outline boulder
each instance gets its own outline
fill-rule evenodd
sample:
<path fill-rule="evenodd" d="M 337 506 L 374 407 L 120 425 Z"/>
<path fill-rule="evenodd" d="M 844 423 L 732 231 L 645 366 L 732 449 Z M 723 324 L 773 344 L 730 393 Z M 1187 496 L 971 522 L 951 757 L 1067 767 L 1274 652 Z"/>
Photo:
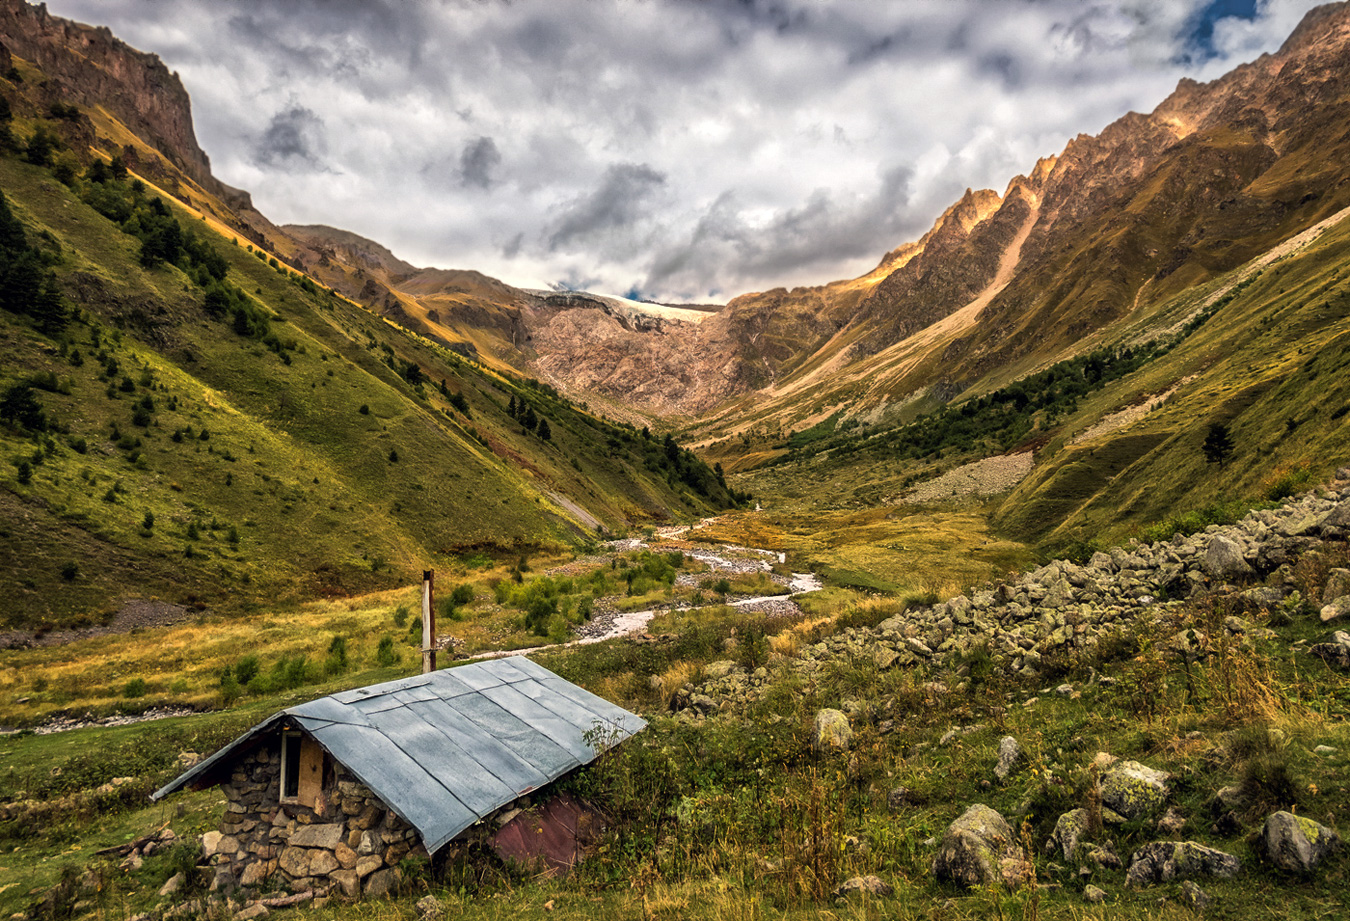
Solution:
<path fill-rule="evenodd" d="M 1011 773 L 1023 756 L 1023 752 L 1016 738 L 1009 736 L 1005 736 L 1000 740 L 998 752 L 998 762 L 994 772 L 999 780 L 1004 780 Z"/>
<path fill-rule="evenodd" d="M 1262 834 L 1263 846 L 1267 857 L 1274 865 L 1289 872 L 1304 873 L 1310 872 L 1327 856 L 1340 846 L 1340 838 L 1334 830 L 1305 817 L 1296 816 L 1288 812 L 1281 811 L 1268 816 Z"/>
<path fill-rule="evenodd" d="M 441 921 L 445 913 L 444 908 L 436 897 L 432 895 L 428 895 L 417 901 L 415 907 L 418 913 L 419 921 Z"/>
<path fill-rule="evenodd" d="M 853 733 L 847 717 L 841 711 L 834 709 L 822 709 L 815 715 L 813 737 L 813 747 L 818 751 L 847 751 L 851 745 Z"/>
<path fill-rule="evenodd" d="M 1322 596 L 1322 604 L 1330 604 L 1343 597 L 1350 596 L 1350 569 L 1342 568 L 1335 568 L 1330 571 Z"/>
<path fill-rule="evenodd" d="M 1350 670 L 1350 633 L 1343 631 L 1336 631 L 1333 635 L 1332 642 L 1312 645 L 1309 649 L 1309 653 L 1322 659 L 1330 666 L 1342 671 Z"/>
<path fill-rule="evenodd" d="M 941 880 L 950 880 L 968 887 L 974 887 L 998 881 L 1000 877 L 999 863 L 1002 859 L 1018 857 L 1012 830 L 1002 815 L 982 803 L 971 806 L 950 825 L 943 838 L 933 864 L 934 875 Z"/>
<path fill-rule="evenodd" d="M 1343 617 L 1350 612 L 1350 595 L 1337 598 L 1330 603 L 1324 605 L 1319 612 L 1319 619 L 1323 624 Z"/>
<path fill-rule="evenodd" d="M 159 896 L 164 897 L 175 895 L 182 888 L 186 881 L 185 874 L 180 871 L 168 879 L 159 890 Z"/>
<path fill-rule="evenodd" d="M 1206 876 L 1229 878 L 1236 876 L 1241 866 L 1237 857 L 1192 841 L 1177 842 L 1159 841 L 1144 845 L 1133 854 L 1127 874 L 1126 885 L 1136 887 L 1183 878 Z"/>
<path fill-rule="evenodd" d="M 1132 761 L 1125 761 L 1115 765 L 1103 777 L 1101 783 L 1102 804 L 1127 819 L 1132 819 L 1153 811 L 1162 805 L 1169 793 L 1167 782 L 1171 775 Z"/>
<path fill-rule="evenodd" d="M 835 889 L 833 893 L 834 897 L 843 897 L 855 893 L 864 892 L 875 896 L 888 897 L 894 894 L 893 886 L 873 875 L 851 877 Z"/>
<path fill-rule="evenodd" d="M 1076 854 L 1080 839 L 1087 830 L 1089 816 L 1087 809 L 1079 808 L 1063 814 L 1058 818 L 1054 829 L 1045 846 L 1046 853 L 1059 852 L 1065 861 L 1072 861 Z"/>
<path fill-rule="evenodd" d="M 1088 884 L 1084 889 L 1083 893 L 1085 900 L 1091 903 L 1100 903 L 1104 901 L 1106 897 L 1106 892 L 1102 889 L 1096 886 Z"/>
<path fill-rule="evenodd" d="M 1244 558 L 1241 546 L 1229 537 L 1219 534 L 1211 539 L 1206 549 L 1202 562 L 1202 568 L 1213 580 L 1224 582 L 1235 580 L 1251 574 L 1252 570 Z"/>

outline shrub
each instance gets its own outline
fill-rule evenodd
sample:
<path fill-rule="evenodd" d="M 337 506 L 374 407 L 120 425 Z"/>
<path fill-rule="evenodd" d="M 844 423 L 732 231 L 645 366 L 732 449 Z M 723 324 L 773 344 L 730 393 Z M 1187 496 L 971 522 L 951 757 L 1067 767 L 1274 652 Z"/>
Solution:
<path fill-rule="evenodd" d="M 349 663 L 348 651 L 346 638 L 336 634 L 332 639 L 328 648 L 328 655 L 325 665 L 325 671 L 329 674 L 337 674 L 346 670 Z"/>
<path fill-rule="evenodd" d="M 73 581 L 77 579 L 79 575 L 79 568 L 77 563 L 72 561 L 66 563 L 61 569 L 61 576 L 66 581 Z"/>
<path fill-rule="evenodd" d="M 258 675 L 260 668 L 258 657 L 254 654 L 250 654 L 241 658 L 234 666 L 234 675 L 241 686 L 246 686 Z"/>
<path fill-rule="evenodd" d="M 123 692 L 123 696 L 130 699 L 143 697 L 147 693 L 148 689 L 146 681 L 141 677 L 137 677 L 130 680 L 124 685 Z"/>
<path fill-rule="evenodd" d="M 385 634 L 380 638 L 377 648 L 377 664 L 381 667 L 389 667 L 397 664 L 399 659 L 398 654 L 394 647 L 394 642 L 391 635 Z"/>

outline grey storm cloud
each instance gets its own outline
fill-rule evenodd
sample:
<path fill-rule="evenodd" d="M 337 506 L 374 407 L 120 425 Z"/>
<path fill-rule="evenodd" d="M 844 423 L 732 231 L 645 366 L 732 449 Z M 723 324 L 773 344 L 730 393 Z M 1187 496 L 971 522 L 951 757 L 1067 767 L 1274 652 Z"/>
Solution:
<path fill-rule="evenodd" d="M 502 161 L 502 156 L 492 138 L 480 136 L 465 145 L 460 158 L 459 172 L 461 185 L 488 190 L 497 181 L 494 174 Z"/>
<path fill-rule="evenodd" d="M 293 105 L 275 114 L 254 147 L 254 158 L 259 164 L 278 169 L 323 169 L 322 156 L 326 149 L 324 121 L 313 111 L 301 105 Z"/>
<path fill-rule="evenodd" d="M 645 164 L 623 163 L 609 166 L 598 187 L 567 204 L 547 235 L 547 248 L 551 251 L 569 250 L 593 241 L 600 241 L 632 228 L 648 215 L 648 207 L 655 193 L 666 181 L 666 176 Z"/>
<path fill-rule="evenodd" d="M 1095 133 L 1129 110 L 1151 110 L 1185 77 L 1206 81 L 1279 45 L 1316 0 L 1258 0 L 1247 17 L 1217 17 L 1213 0 L 532 0 L 236 0 L 47 0 L 52 13 L 102 25 L 177 71 L 190 94 L 198 138 L 222 181 L 250 191 L 258 208 L 276 222 L 327 223 L 373 238 L 415 264 L 476 269 L 528 287 L 583 284 L 660 299 L 709 300 L 780 285 L 814 284 L 867 272 L 890 250 L 922 233 L 968 187 L 997 189 L 1081 132 Z"/>

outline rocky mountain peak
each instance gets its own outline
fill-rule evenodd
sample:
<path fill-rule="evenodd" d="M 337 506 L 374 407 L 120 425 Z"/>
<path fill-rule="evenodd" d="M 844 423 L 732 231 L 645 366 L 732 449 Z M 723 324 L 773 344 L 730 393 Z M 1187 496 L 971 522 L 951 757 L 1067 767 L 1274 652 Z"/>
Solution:
<path fill-rule="evenodd" d="M 51 15 L 44 4 L 32 5 L 22 0 L 0 0 L 0 42 L 11 54 L 31 62 L 41 69 L 59 97 L 76 105 L 103 106 L 141 138 L 157 147 L 171 162 L 202 187 L 218 194 L 238 194 L 212 177 L 209 160 L 196 141 L 189 97 L 176 73 L 171 72 L 156 55 L 138 51 L 113 36 L 109 29 L 82 24 Z"/>

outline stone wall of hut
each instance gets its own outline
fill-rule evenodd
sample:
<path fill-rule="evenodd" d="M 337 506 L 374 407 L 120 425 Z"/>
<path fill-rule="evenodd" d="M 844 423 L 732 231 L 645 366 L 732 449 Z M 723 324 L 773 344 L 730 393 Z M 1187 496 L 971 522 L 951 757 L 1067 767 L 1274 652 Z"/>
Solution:
<path fill-rule="evenodd" d="M 217 869 L 212 890 L 239 888 L 300 890 L 326 888 L 350 897 L 385 895 L 395 888 L 402 877 L 397 865 L 408 855 L 427 856 L 415 830 L 331 758 L 325 757 L 322 790 L 311 805 L 280 802 L 280 743 L 264 744 L 236 762 L 229 782 L 221 786 L 229 804 L 219 830 L 203 837 L 204 850 Z"/>

